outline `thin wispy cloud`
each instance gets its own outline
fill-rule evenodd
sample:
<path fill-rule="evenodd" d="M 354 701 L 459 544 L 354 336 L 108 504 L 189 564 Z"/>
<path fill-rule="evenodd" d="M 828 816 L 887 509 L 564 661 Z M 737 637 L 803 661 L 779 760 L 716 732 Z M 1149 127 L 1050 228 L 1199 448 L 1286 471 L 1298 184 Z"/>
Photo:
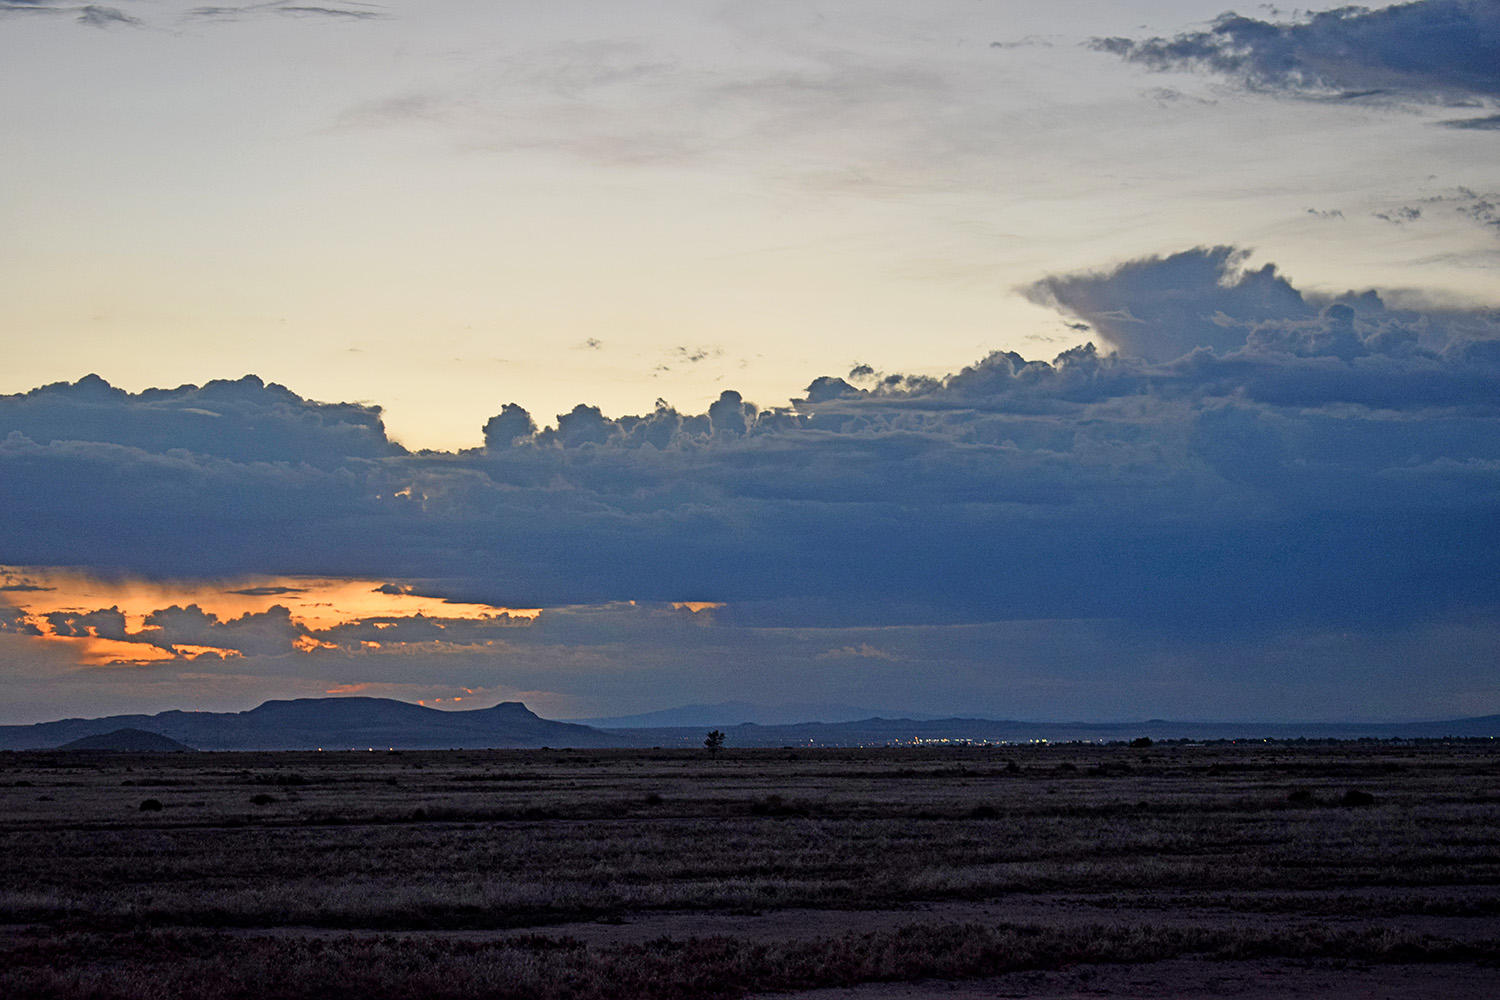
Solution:
<path fill-rule="evenodd" d="M 358 20 L 382 19 L 389 16 L 383 5 L 362 3 L 322 6 L 298 4 L 289 0 L 233 6 L 202 6 L 192 8 L 184 12 L 183 17 L 194 20 L 223 21 L 235 21 L 264 16 L 277 16 L 293 18 L 312 18 Z"/>
<path fill-rule="evenodd" d="M 72 16 L 77 23 L 98 28 L 123 25 L 138 26 L 142 24 L 142 20 L 116 7 L 90 4 L 86 5 L 53 2 L 53 0 L 11 0 L 11 2 L 0 3 L 0 16 L 19 14 L 31 14 Z"/>

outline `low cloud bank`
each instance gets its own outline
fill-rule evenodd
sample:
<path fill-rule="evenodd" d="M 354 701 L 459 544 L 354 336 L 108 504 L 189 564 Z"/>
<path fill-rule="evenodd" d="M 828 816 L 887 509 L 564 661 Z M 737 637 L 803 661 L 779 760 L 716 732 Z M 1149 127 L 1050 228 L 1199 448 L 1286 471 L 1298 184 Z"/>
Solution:
<path fill-rule="evenodd" d="M 649 414 L 612 418 L 585 404 L 544 426 L 512 403 L 485 426 L 485 447 L 454 453 L 406 453 L 386 439 L 376 408 L 315 402 L 255 378 L 126 394 L 93 377 L 0 399 L 0 561 L 165 577 L 307 574 L 421 581 L 429 593 L 514 608 L 614 602 L 726 601 L 719 623 L 848 626 L 1066 618 L 1117 619 L 1188 633 L 1313 622 L 1381 626 L 1496 605 L 1500 590 L 1493 554 L 1500 517 L 1500 321 L 1492 310 L 1393 310 L 1373 291 L 1325 300 L 1303 294 L 1273 267 L 1242 271 L 1243 255 L 1229 248 L 1203 248 L 1096 273 L 1050 277 L 1030 290 L 1090 325 L 1118 354 L 1082 345 L 1046 363 L 999 351 L 944 379 L 861 370 L 812 380 L 802 399 L 764 409 L 729 391 L 703 414 L 683 414 L 664 403 Z M 171 628 L 223 636 L 231 623 L 195 621 L 180 608 Z M 281 624 L 238 625 L 270 644 L 296 640 Z"/>

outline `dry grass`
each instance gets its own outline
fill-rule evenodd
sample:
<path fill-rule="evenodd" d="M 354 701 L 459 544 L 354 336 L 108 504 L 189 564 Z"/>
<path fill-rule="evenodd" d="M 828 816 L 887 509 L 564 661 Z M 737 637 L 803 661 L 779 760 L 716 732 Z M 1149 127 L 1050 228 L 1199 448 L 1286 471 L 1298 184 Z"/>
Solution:
<path fill-rule="evenodd" d="M 1366 960 L 1493 961 L 1500 882 L 1500 756 L 1488 745 L 1061 747 L 927 750 L 679 752 L 517 752 L 123 755 L 0 754 L 0 923 L 29 927 L 0 937 L 0 996 L 704 996 L 925 976 L 964 977 L 1078 961 L 1137 961 L 1192 953 L 1314 955 Z M 792 908 L 853 909 L 1019 898 L 1063 899 L 1098 915 L 1097 926 L 935 925 L 806 940 L 695 939 L 690 916 L 669 940 L 605 947 L 543 937 L 472 940 L 436 934 L 261 936 L 290 926 L 389 932 L 523 928 L 669 912 L 771 913 Z M 1424 937 L 1399 921 L 1437 916 L 1468 921 L 1461 937 Z M 1291 930 L 1225 924 L 1223 914 L 1274 914 Z M 1174 920 L 1111 924 L 1121 908 L 1157 909 Z M 1355 914 L 1364 924 L 1329 929 L 1325 918 Z"/>

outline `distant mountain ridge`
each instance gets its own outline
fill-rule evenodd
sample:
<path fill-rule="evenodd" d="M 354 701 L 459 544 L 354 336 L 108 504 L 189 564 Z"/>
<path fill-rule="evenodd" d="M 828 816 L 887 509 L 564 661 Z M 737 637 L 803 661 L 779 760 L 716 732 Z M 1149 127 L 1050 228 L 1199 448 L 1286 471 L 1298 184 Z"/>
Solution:
<path fill-rule="evenodd" d="M 0 726 L 0 750 L 51 749 L 72 741 L 128 728 L 161 735 L 202 750 L 362 749 L 395 747 L 415 749 L 566 746 L 595 747 L 620 745 L 618 741 L 593 728 L 541 719 L 519 702 L 507 702 L 485 709 L 448 712 L 394 700 L 364 697 L 271 700 L 245 712 L 190 712 L 174 710 L 151 715 L 115 716 L 97 719 L 70 719 L 25 726 Z"/>
<path fill-rule="evenodd" d="M 704 726 L 650 726 L 606 729 L 540 718 L 520 702 L 505 702 L 486 709 L 443 711 L 395 700 L 364 697 L 271 700 L 244 712 L 164 712 L 0 727 L 0 750 L 55 749 L 76 741 L 137 729 L 136 741 L 154 734 L 200 750 L 406 749 L 699 747 L 704 737 Z M 928 742 L 1024 742 L 1117 741 L 1146 736 L 1152 739 L 1217 739 L 1500 738 L 1500 715 L 1432 722 L 1400 723 L 1213 723 L 1154 720 L 1119 723 L 1037 723 L 973 718 L 923 719 L 872 718 L 841 722 L 814 722 L 784 725 L 721 725 L 729 747 L 852 746 Z"/>
<path fill-rule="evenodd" d="M 964 718 L 920 720 L 875 718 L 851 722 L 769 726 L 750 724 L 724 727 L 727 747 L 826 746 L 868 746 L 892 743 L 947 742 L 1001 743 L 1126 741 L 1144 736 L 1155 740 L 1364 739 L 1500 738 L 1500 715 L 1428 722 L 1398 723 L 1277 723 L 1179 722 L 1155 719 L 1142 722 L 1106 723 L 1053 723 Z M 702 742 L 702 729 L 687 728 L 611 731 L 622 737 L 649 738 L 654 745 L 670 746 L 693 745 Z"/>
<path fill-rule="evenodd" d="M 885 715 L 886 711 L 833 703 L 797 703 L 769 705 L 738 701 L 730 701 L 711 704 L 693 704 L 632 715 L 573 719 L 566 721 L 606 729 L 625 729 L 734 726 L 743 724 L 768 725 L 790 725 L 812 723 L 839 723 L 860 721 Z M 921 721 L 935 720 L 940 716 L 910 713 L 903 717 Z"/>

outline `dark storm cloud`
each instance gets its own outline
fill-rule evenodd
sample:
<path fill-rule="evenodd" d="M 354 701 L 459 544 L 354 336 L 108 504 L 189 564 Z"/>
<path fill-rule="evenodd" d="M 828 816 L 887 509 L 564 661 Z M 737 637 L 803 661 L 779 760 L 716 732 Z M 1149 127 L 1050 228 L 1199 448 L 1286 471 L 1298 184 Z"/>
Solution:
<path fill-rule="evenodd" d="M 1113 618 L 1203 634 L 1250 623 L 1346 622 L 1381 625 L 1500 602 L 1495 546 L 1500 526 L 1500 318 L 1490 312 L 1396 310 L 1371 291 L 1327 300 L 1303 294 L 1272 266 L 1246 271 L 1239 251 L 1220 247 L 1134 262 L 1103 273 L 1050 277 L 1036 289 L 1123 348 L 1117 355 L 1081 346 L 1044 363 L 1001 351 L 945 378 L 860 371 L 815 379 L 791 406 L 762 408 L 727 390 L 704 414 L 683 414 L 663 401 L 649 414 L 613 418 L 583 403 L 545 427 L 512 403 L 486 427 L 486 447 L 457 453 L 403 454 L 384 438 L 375 410 L 313 403 L 255 381 L 126 395 L 94 379 L 0 400 L 0 561 L 203 578 L 243 573 L 369 576 L 436 596 L 522 608 L 612 602 L 727 601 L 719 625 L 880 625 L 1020 619 Z M 329 642 L 488 642 L 522 634 L 513 623 L 394 619 L 354 623 Z M 160 642 L 251 648 L 224 623 L 184 609 L 155 623 Z M 278 649 L 298 639 L 285 622 L 234 626 Z M 550 617 L 546 635 L 561 635 L 579 617 Z"/>
<path fill-rule="evenodd" d="M 1209 30 L 1141 40 L 1122 38 L 1094 39 L 1093 46 L 1156 69 L 1197 68 L 1229 76 L 1256 88 L 1301 93 L 1345 92 L 1345 97 L 1387 93 L 1411 98 L 1440 100 L 1500 96 L 1500 7 L 1490 0 L 1422 0 L 1373 10 L 1351 6 L 1315 13 L 1297 22 L 1269 22 L 1232 13 L 1221 14 Z"/>
<path fill-rule="evenodd" d="M 323 404 L 303 399 L 284 387 L 252 376 L 129 394 L 90 374 L 76 383 L 58 383 L 16 395 L 0 396 L 0 427 L 44 446 L 67 441 L 117 445 L 155 453 L 182 451 L 244 463 L 263 461 L 303 463 L 324 469 L 400 453 L 400 448 L 386 439 L 378 408 L 351 404 Z"/>

